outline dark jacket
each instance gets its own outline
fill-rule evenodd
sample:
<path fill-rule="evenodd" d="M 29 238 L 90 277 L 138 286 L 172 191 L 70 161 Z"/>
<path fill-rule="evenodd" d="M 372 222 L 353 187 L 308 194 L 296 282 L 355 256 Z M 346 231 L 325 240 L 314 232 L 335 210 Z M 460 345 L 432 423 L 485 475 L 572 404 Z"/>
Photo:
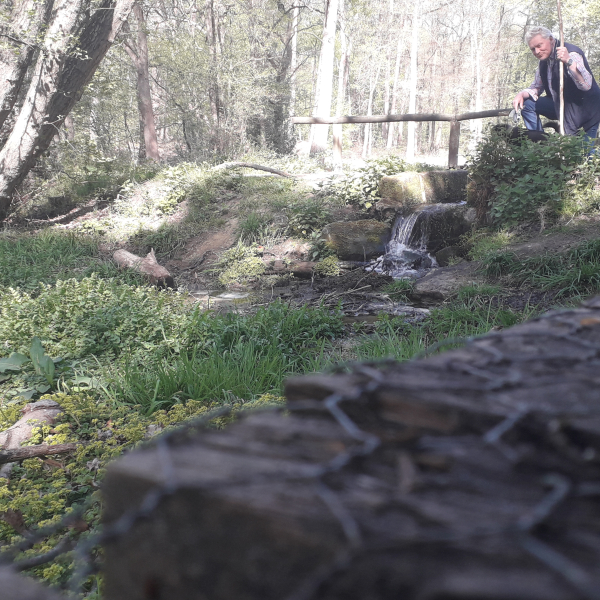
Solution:
<path fill-rule="evenodd" d="M 578 89 L 575 83 L 567 73 L 565 64 L 564 83 L 564 103 L 565 107 L 564 118 L 565 133 L 569 135 L 575 134 L 579 128 L 586 130 L 600 122 L 600 88 L 596 82 L 583 51 L 573 44 L 565 43 L 564 45 L 569 52 L 576 52 L 582 56 L 585 68 L 592 74 L 592 85 L 590 90 L 585 91 Z M 542 79 L 547 96 L 553 98 L 556 114 L 560 115 L 560 87 L 559 60 L 552 61 L 552 87 L 555 95 L 551 94 L 548 82 L 548 60 L 539 61 L 539 72 Z"/>

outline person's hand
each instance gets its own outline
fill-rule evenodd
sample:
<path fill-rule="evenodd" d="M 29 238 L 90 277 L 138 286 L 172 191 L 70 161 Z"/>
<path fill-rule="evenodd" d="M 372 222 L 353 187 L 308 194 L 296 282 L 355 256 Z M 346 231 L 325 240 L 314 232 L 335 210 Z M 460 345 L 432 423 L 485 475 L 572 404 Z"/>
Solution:
<path fill-rule="evenodd" d="M 556 50 L 556 55 L 557 59 L 566 64 L 570 58 L 569 53 L 569 52 L 566 47 L 562 46 L 558 46 Z"/>
<path fill-rule="evenodd" d="M 528 98 L 529 94 L 526 92 L 519 92 L 521 93 L 517 94 L 513 100 L 513 108 L 516 110 L 520 110 L 523 108 L 524 100 Z"/>

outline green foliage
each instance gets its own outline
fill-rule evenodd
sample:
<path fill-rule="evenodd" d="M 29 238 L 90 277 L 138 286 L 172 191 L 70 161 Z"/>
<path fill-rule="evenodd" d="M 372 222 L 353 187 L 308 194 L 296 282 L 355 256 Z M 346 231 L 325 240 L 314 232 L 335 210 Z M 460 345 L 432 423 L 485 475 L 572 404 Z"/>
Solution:
<path fill-rule="evenodd" d="M 219 273 L 218 278 L 219 283 L 225 287 L 234 283 L 243 283 L 260 277 L 266 270 L 265 264 L 259 256 L 259 250 L 257 244 L 246 246 L 240 238 L 236 245 L 223 252 L 219 258 L 216 265 L 216 269 Z"/>
<path fill-rule="evenodd" d="M 330 256 L 337 257 L 336 252 L 326 240 L 322 239 L 319 232 L 313 232 L 310 237 L 310 243 L 309 254 L 310 260 L 314 261 L 318 259 L 324 259 L 330 257 Z"/>
<path fill-rule="evenodd" d="M 340 177 L 323 182 L 319 188 L 319 196 L 332 196 L 344 204 L 360 206 L 369 209 L 379 196 L 379 182 L 384 175 L 391 175 L 407 171 L 422 171 L 431 170 L 436 168 L 422 163 L 411 164 L 396 156 L 390 155 L 383 158 L 372 159 L 367 161 L 365 166 L 350 172 Z"/>
<path fill-rule="evenodd" d="M 12 511 L 21 517 L 27 529 L 52 525 L 87 500 L 86 509 L 76 527 L 66 528 L 44 539 L 28 550 L 17 555 L 18 559 L 39 555 L 49 551 L 64 539 L 84 539 L 97 532 L 101 510 L 101 499 L 97 491 L 104 476 L 107 464 L 125 450 L 136 446 L 153 433 L 176 426 L 182 422 L 209 412 L 212 407 L 195 401 L 179 404 L 166 411 L 156 411 L 150 418 L 128 406 L 117 407 L 89 393 L 61 393 L 43 397 L 58 403 L 63 411 L 55 425 L 38 427 L 28 444 L 56 444 L 74 442 L 80 444 L 74 453 L 50 460 L 36 459 L 26 460 L 14 467 L 10 480 L 0 478 L 0 514 Z M 75 566 L 73 552 L 61 555 L 51 563 L 30 569 L 28 573 L 56 586 L 65 584 L 72 574 Z M 229 399 L 233 406 L 233 412 L 258 406 L 268 406 L 280 403 L 281 399 L 272 395 L 259 398 L 253 403 L 244 403 L 234 398 Z M 21 403 L 0 409 L 0 430 L 5 430 L 20 418 Z M 7 521 L 0 520 L 0 545 L 14 544 L 22 539 Z"/>
<path fill-rule="evenodd" d="M 288 224 L 287 228 L 289 235 L 304 238 L 309 238 L 311 234 L 319 232 L 330 220 L 330 211 L 328 206 L 322 199 L 314 198 L 306 198 L 297 201 L 288 208 Z"/>
<path fill-rule="evenodd" d="M 166 357 L 149 353 L 143 361 L 127 360 L 111 370 L 106 391 L 114 401 L 142 405 L 147 412 L 189 399 L 205 402 L 216 400 L 225 401 L 230 394 L 243 398 L 253 398 L 266 393 L 280 393 L 284 378 L 290 374 L 304 372 L 313 368 L 315 357 L 322 355 L 326 342 L 343 334 L 342 314 L 339 310 L 331 311 L 322 307 L 312 308 L 308 307 L 294 308 L 278 301 L 250 315 L 227 314 L 221 315 L 195 311 L 187 326 L 187 352 Z"/>
<path fill-rule="evenodd" d="M 505 135 L 492 131 L 479 145 L 474 156 L 468 162 L 471 178 L 468 194 L 468 201 L 477 207 L 480 217 L 487 212 L 496 225 L 509 225 L 533 219 L 546 213 L 550 216 L 559 214 L 563 202 L 573 184 L 579 190 L 584 183 L 589 187 L 591 179 L 586 168 L 586 178 L 581 177 L 581 167 L 587 160 L 587 147 L 581 136 L 550 136 L 544 144 L 537 144 L 527 139 L 517 143 L 510 143 Z"/>
<path fill-rule="evenodd" d="M 0 352 L 7 355 L 12 351 L 27 353 L 31 338 L 38 335 L 47 351 L 52 355 L 70 359 L 107 353 L 117 357 L 124 352 L 140 355 L 157 344 L 166 350 L 178 350 L 181 345 L 181 331 L 189 313 L 184 296 L 141 287 L 135 288 L 110 280 L 102 280 L 94 276 L 80 281 L 74 279 L 59 281 L 54 286 L 41 284 L 34 294 L 13 289 L 0 290 L 0 338 L 4 342 Z"/>
<path fill-rule="evenodd" d="M 482 260 L 504 248 L 515 238 L 514 233 L 505 230 L 493 231 L 485 228 L 475 230 L 468 236 L 462 239 L 462 245 L 469 248 L 468 254 L 469 260 Z"/>
<path fill-rule="evenodd" d="M 339 261 L 336 256 L 328 256 L 317 263 L 314 267 L 314 271 L 318 274 L 322 276 L 339 276 L 341 272 Z"/>
<path fill-rule="evenodd" d="M 32 235 L 16 235 L 10 232 L 0 233 L 0 288 L 17 287 L 31 291 L 37 290 L 40 283 L 52 283 L 65 278 L 81 279 L 95 273 L 101 278 L 114 277 L 131 282 L 140 281 L 139 277 L 119 271 L 113 263 L 98 260 L 98 239 L 93 236 L 85 236 L 78 233 L 45 230 L 38 234 Z"/>
<path fill-rule="evenodd" d="M 364 339 L 356 346 L 358 360 L 368 360 L 392 357 L 398 360 L 409 360 L 433 344 L 448 340 L 448 347 L 460 345 L 461 339 L 485 334 L 493 327 L 509 327 L 532 315 L 524 313 L 518 313 L 506 308 L 501 308 L 497 302 L 498 288 L 493 286 L 470 286 L 460 290 L 457 298 L 449 304 L 432 310 L 429 316 L 419 323 L 413 324 L 407 323 L 404 318 L 383 316 L 378 321 L 375 334 Z"/>
<path fill-rule="evenodd" d="M 270 220 L 266 214 L 258 211 L 252 211 L 239 221 L 238 229 L 240 240 L 247 244 L 263 242 L 270 234 Z"/>
<path fill-rule="evenodd" d="M 129 181 L 140 182 L 152 177 L 156 172 L 158 166 L 150 164 L 138 165 L 106 153 L 92 140 L 86 135 L 80 135 L 75 146 L 67 142 L 59 143 L 53 153 L 43 161 L 39 168 L 42 171 L 47 171 L 49 177 L 35 193 L 34 203 L 40 205 L 50 197 L 63 196 L 78 204 L 93 197 L 116 197 L 121 187 Z"/>
<path fill-rule="evenodd" d="M 242 283 L 255 280 L 261 276 L 266 270 L 264 262 L 257 256 L 252 256 L 243 259 L 233 264 L 221 272 L 218 277 L 219 283 L 226 287 L 234 283 Z"/>
<path fill-rule="evenodd" d="M 394 302 L 409 302 L 414 286 L 414 281 L 411 279 L 398 279 L 383 287 L 382 291 L 388 295 Z"/>
<path fill-rule="evenodd" d="M 525 285 L 543 290 L 556 290 L 558 297 L 572 296 L 583 296 L 591 294 L 600 290 L 600 240 L 589 241 L 566 253 L 527 258 L 522 259 L 512 252 L 498 253 L 487 258 L 482 264 L 482 269 L 487 276 L 495 278 L 503 276 L 509 276 L 511 282 L 520 285 Z"/>

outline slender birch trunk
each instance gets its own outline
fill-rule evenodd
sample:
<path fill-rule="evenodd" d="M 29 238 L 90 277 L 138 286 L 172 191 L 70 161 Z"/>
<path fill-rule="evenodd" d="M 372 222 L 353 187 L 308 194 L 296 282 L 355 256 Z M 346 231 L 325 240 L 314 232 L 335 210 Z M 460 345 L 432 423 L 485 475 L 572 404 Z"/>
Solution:
<path fill-rule="evenodd" d="M 139 158 L 142 160 L 147 158 L 156 161 L 160 160 L 150 85 L 149 68 L 149 60 L 145 17 L 141 5 L 137 2 L 133 7 L 132 12 L 137 22 L 137 43 L 125 42 L 124 47 L 131 59 L 137 73 L 137 97 L 140 120 L 140 135 Z"/>
<path fill-rule="evenodd" d="M 410 91 L 408 112 L 412 114 L 416 112 L 416 102 L 418 79 L 417 67 L 418 67 L 419 18 L 418 11 L 418 5 L 416 2 L 414 6 L 411 43 L 410 79 Z M 408 122 L 407 132 L 407 141 L 406 160 L 410 162 L 414 161 L 415 157 L 415 136 L 416 126 L 415 122 Z"/>
<path fill-rule="evenodd" d="M 326 17 L 319 63 L 319 76 L 318 89 L 315 101 L 315 109 L 314 116 L 330 116 L 332 97 L 335 41 L 338 7 L 338 0 L 326 0 Z M 313 155 L 326 151 L 329 125 L 311 125 L 311 145 L 310 154 Z"/>
<path fill-rule="evenodd" d="M 347 37 L 345 31 L 344 14 L 344 0 L 340 0 L 340 18 L 341 26 L 340 30 L 341 46 L 341 53 L 338 77 L 336 116 L 341 116 L 344 110 L 345 98 L 349 75 L 349 56 L 351 44 L 348 43 Z M 332 126 L 333 134 L 333 162 L 336 167 L 342 167 L 342 137 L 343 129 L 341 124 L 337 124 Z"/>

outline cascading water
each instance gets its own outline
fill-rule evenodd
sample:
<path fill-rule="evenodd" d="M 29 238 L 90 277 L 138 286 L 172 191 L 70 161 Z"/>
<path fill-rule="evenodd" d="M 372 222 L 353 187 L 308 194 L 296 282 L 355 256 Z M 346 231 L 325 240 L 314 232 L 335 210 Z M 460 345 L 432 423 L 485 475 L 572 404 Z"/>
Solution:
<path fill-rule="evenodd" d="M 386 248 L 386 253 L 375 261 L 373 265 L 375 271 L 390 275 L 396 278 L 416 278 L 423 274 L 424 269 L 438 266 L 434 257 L 428 252 L 427 247 L 429 241 L 430 227 L 430 218 L 435 214 L 446 209 L 448 205 L 431 204 L 424 207 L 420 210 L 403 217 L 398 217 L 393 227 L 391 239 Z"/>

